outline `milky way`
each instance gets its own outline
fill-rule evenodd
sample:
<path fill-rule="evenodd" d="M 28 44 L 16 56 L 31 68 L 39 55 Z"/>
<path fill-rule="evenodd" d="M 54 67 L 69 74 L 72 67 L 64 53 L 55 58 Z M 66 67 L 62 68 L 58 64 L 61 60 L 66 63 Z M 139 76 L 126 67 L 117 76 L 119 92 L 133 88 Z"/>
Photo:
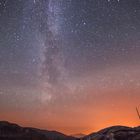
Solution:
<path fill-rule="evenodd" d="M 69 134 L 79 132 L 88 133 L 92 131 L 100 129 L 107 126 L 116 124 L 133 126 L 138 125 L 138 119 L 135 113 L 135 107 L 139 106 L 140 78 L 140 4 L 140 0 L 51 0 L 0 0 L 0 113 L 0 119 L 12 121 L 24 125 L 33 126 L 48 129 L 58 130 Z"/>

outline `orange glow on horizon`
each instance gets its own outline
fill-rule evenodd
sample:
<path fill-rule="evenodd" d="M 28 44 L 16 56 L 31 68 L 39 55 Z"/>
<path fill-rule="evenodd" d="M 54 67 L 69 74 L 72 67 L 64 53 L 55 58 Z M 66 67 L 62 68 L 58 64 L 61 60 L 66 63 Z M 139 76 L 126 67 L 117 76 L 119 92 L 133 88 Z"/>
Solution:
<path fill-rule="evenodd" d="M 97 107 L 96 111 L 96 115 L 94 114 L 95 112 L 92 112 L 91 107 L 86 113 L 86 115 L 81 116 L 78 122 L 78 118 L 72 119 L 68 118 L 67 114 L 64 114 L 64 116 L 51 116 L 53 117 L 49 118 L 49 121 L 45 120 L 45 113 L 44 113 L 41 115 L 37 115 L 37 117 L 35 118 L 29 119 L 25 117 L 24 116 L 22 112 L 13 112 L 5 113 L 1 114 L 0 119 L 2 120 L 6 120 L 11 122 L 16 123 L 22 126 L 27 126 L 50 130 L 55 130 L 69 135 L 79 133 L 89 134 L 90 133 L 95 132 L 104 128 L 116 125 L 121 125 L 134 127 L 132 126 L 138 126 L 140 122 L 137 115 L 135 110 L 135 106 L 132 105 L 132 106 L 128 103 L 124 108 L 122 105 L 121 109 L 115 110 L 110 110 L 108 105 L 101 110 L 101 107 Z"/>

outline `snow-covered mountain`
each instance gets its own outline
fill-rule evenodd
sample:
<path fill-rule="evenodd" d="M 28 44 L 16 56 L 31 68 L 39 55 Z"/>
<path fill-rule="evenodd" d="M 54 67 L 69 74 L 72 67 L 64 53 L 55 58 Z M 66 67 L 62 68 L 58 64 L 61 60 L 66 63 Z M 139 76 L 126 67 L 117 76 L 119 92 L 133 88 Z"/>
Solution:
<path fill-rule="evenodd" d="M 130 128 L 132 127 L 118 126 L 111 126 L 113 127 L 106 128 L 99 131 L 95 133 L 92 133 L 84 137 L 82 140 L 140 140 L 140 127 Z"/>

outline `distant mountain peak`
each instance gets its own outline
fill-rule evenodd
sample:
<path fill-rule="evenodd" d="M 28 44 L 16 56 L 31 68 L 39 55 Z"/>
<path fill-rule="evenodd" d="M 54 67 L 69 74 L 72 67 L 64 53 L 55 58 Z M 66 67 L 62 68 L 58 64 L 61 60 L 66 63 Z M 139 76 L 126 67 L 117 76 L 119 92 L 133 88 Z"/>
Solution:
<path fill-rule="evenodd" d="M 72 134 L 71 136 L 78 138 L 82 138 L 86 136 L 87 135 L 80 133 L 76 133 L 78 134 Z"/>

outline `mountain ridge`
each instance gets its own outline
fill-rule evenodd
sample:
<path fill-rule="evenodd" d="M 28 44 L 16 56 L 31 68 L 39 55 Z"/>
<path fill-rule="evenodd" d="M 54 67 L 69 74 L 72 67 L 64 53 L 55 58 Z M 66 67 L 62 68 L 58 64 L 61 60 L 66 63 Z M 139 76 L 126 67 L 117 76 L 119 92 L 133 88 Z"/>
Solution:
<path fill-rule="evenodd" d="M 71 136 L 66 135 L 62 133 L 55 131 L 44 130 L 36 128 L 28 127 L 21 127 L 21 126 L 14 123 L 11 123 L 7 121 L 0 121 L 0 140 L 76 140 L 78 139 Z"/>
<path fill-rule="evenodd" d="M 37 128 L 27 127 L 21 127 L 20 125 L 6 121 L 0 121 L 0 140 L 140 140 L 140 126 L 136 127 L 131 127 L 123 126 L 117 125 L 119 126 L 113 126 L 102 129 L 101 130 L 97 132 L 91 133 L 80 138 L 77 138 L 73 136 L 69 136 L 62 133 L 56 131 L 42 130 Z"/>

